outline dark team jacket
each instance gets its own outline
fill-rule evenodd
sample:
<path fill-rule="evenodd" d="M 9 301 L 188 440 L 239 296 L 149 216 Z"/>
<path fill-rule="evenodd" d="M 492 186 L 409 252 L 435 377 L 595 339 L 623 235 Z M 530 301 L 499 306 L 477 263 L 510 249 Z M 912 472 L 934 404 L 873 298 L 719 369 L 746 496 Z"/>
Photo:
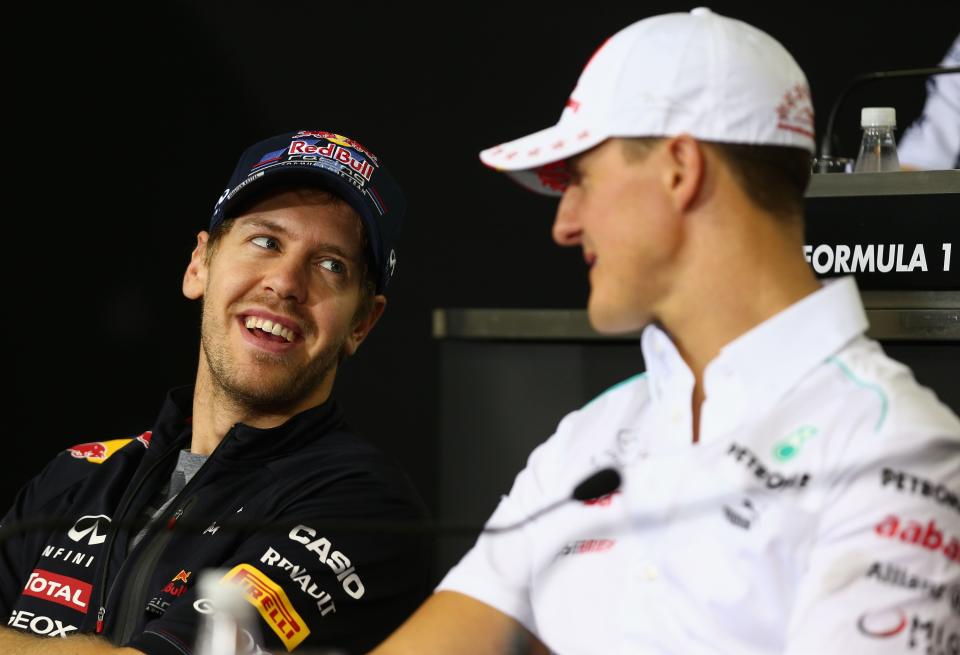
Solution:
<path fill-rule="evenodd" d="M 9 627 L 57 638 L 79 633 L 101 633 L 117 644 L 128 645 L 151 655 L 191 654 L 201 616 L 211 611 L 210 599 L 198 596 L 196 583 L 202 569 L 222 569 L 224 579 L 236 583 L 260 618 L 252 630 L 258 643 L 273 652 L 332 647 L 348 652 L 363 652 L 375 646 L 411 613 L 428 593 L 428 560 L 419 539 L 388 524 L 424 519 L 423 504 L 405 476 L 371 445 L 351 433 L 333 401 L 308 410 L 271 430 L 236 424 L 144 538 L 128 555 L 129 541 L 137 531 L 134 523 L 170 476 L 181 448 L 189 447 L 192 386 L 171 391 L 152 430 L 132 439 L 84 444 L 62 452 L 20 492 L 1 525 L 47 517 L 60 525 L 17 534 L 0 545 L 0 610 Z M 354 522 L 381 522 L 381 532 L 357 529 Z M 258 524 L 237 529 L 240 520 Z"/>

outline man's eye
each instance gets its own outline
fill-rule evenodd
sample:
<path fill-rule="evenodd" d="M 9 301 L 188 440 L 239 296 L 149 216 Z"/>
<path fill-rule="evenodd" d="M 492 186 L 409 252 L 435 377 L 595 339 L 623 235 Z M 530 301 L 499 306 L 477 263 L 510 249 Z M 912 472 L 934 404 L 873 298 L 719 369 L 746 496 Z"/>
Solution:
<path fill-rule="evenodd" d="M 333 259 L 324 259 L 319 262 L 319 265 L 334 273 L 345 273 L 346 269 L 345 265 L 341 262 L 337 260 Z"/>
<path fill-rule="evenodd" d="M 277 240 L 273 238 L 265 236 L 259 236 L 252 239 L 251 238 L 251 242 L 260 247 L 266 249 L 270 249 L 274 250 L 278 248 L 279 245 Z"/>

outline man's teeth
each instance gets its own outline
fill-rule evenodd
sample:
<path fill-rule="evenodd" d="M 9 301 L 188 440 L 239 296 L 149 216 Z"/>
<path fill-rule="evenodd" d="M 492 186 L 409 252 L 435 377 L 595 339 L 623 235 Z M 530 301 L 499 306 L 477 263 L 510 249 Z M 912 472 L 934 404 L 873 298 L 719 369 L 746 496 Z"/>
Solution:
<path fill-rule="evenodd" d="M 271 321 L 259 317 L 251 316 L 246 319 L 245 327 L 249 329 L 255 328 L 274 335 L 283 337 L 286 341 L 291 342 L 294 340 L 295 336 L 293 332 L 279 323 L 274 323 Z"/>

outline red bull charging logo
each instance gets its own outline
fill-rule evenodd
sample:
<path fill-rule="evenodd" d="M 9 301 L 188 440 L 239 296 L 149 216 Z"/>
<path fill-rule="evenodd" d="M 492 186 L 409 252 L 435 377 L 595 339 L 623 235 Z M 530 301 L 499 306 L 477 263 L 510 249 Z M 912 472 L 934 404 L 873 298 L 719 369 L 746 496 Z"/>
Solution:
<path fill-rule="evenodd" d="M 99 464 L 104 462 L 113 454 L 133 439 L 116 439 L 100 442 L 92 442 L 76 445 L 67 449 L 71 456 L 78 459 L 85 459 L 91 463 Z"/>

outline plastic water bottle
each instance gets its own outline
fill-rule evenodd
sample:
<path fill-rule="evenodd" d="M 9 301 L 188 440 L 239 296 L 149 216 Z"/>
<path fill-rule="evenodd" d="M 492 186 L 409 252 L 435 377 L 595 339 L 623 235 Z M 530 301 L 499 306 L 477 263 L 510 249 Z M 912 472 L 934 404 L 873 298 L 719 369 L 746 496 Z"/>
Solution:
<path fill-rule="evenodd" d="M 854 169 L 854 173 L 898 171 L 900 167 L 896 150 L 896 144 L 894 136 L 894 129 L 896 125 L 896 114 L 894 108 L 886 107 L 864 107 L 861 112 L 861 125 L 863 132 L 861 144 Z"/>
<path fill-rule="evenodd" d="M 225 571 L 217 570 L 207 570 L 202 573 L 198 582 L 198 598 L 194 604 L 194 608 L 202 617 L 200 622 L 194 651 L 194 655 L 268 655 L 258 646 L 259 637 L 253 607 L 246 601 L 241 590 L 233 584 L 224 584 L 222 581 Z"/>

